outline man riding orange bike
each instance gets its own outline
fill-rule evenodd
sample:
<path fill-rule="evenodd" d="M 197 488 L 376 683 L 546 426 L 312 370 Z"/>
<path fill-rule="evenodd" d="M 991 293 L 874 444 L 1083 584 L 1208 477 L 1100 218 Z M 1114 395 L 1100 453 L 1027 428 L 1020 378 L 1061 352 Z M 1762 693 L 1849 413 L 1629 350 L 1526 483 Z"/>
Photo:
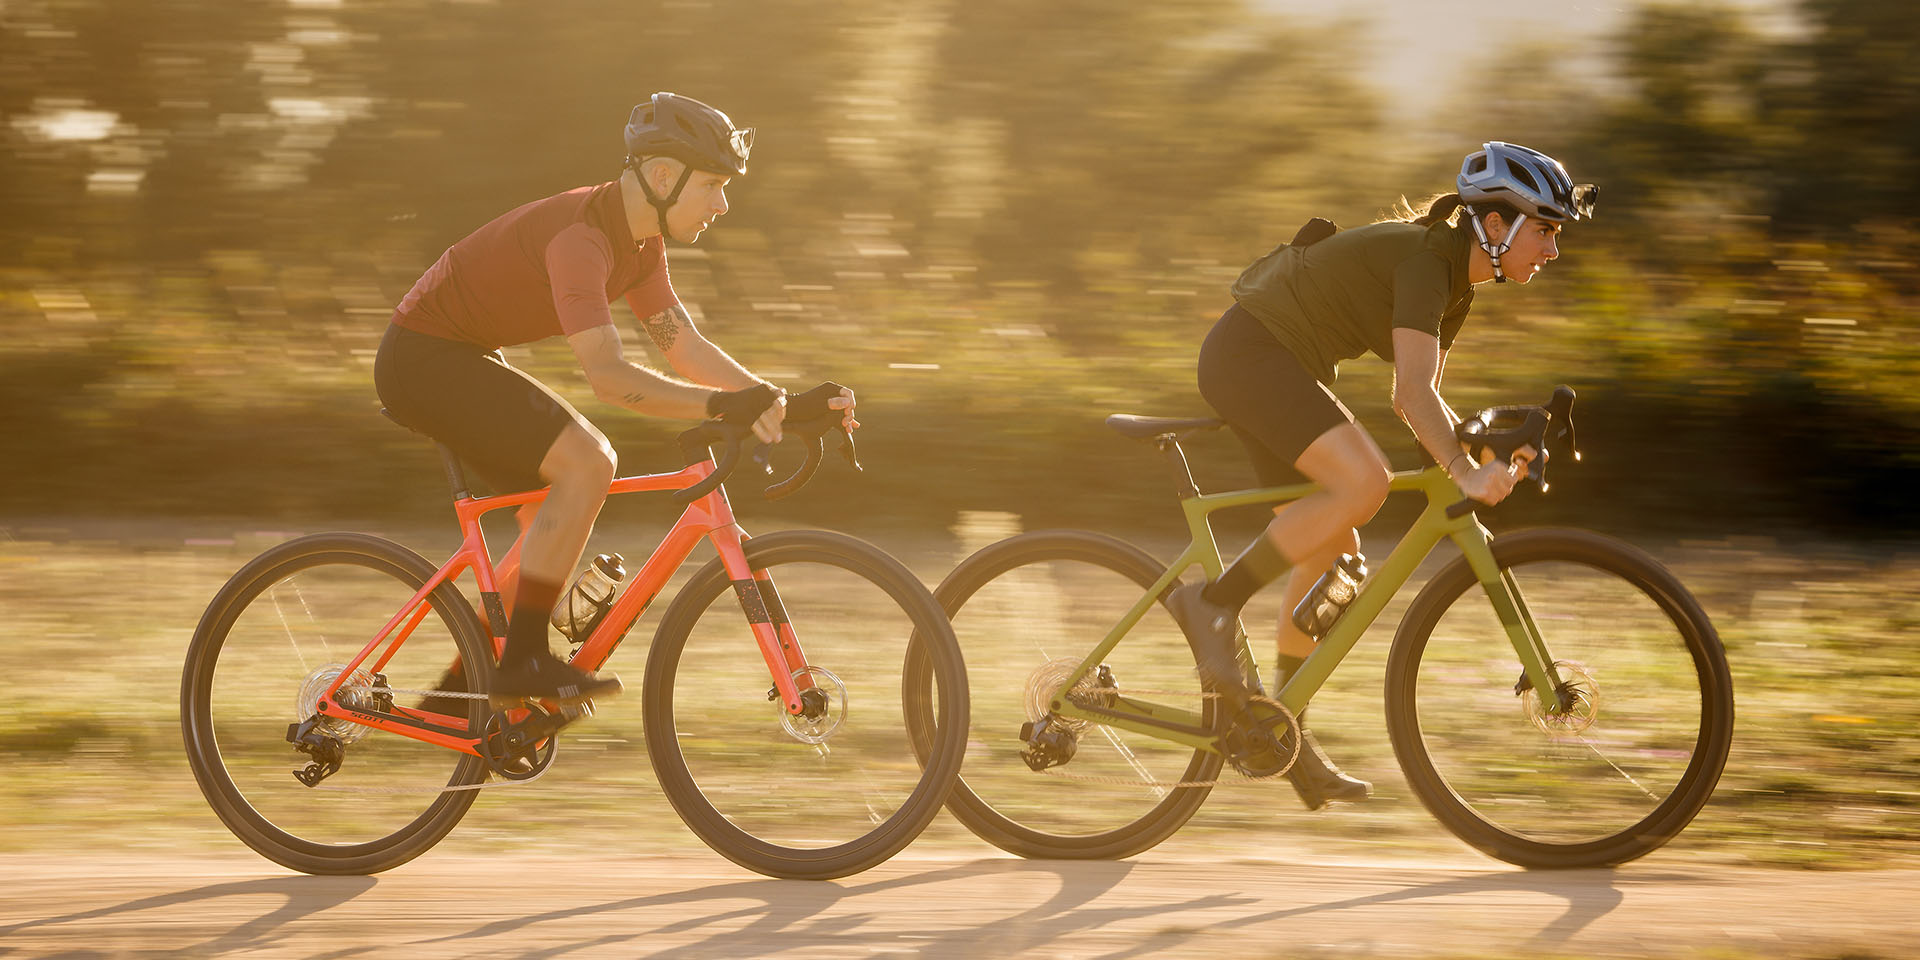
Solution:
<path fill-rule="evenodd" d="M 399 303 L 377 354 L 374 379 L 380 398 L 394 418 L 450 447 L 502 492 L 552 486 L 524 536 L 517 577 L 502 576 L 502 600 L 509 607 L 504 648 L 489 689 L 497 696 L 576 701 L 620 693 L 619 678 L 580 671 L 550 652 L 547 621 L 580 557 L 615 473 L 617 458 L 605 436 L 567 401 L 528 374 L 507 364 L 499 348 L 565 335 L 597 398 L 643 414 L 688 419 L 711 417 L 750 427 L 762 443 L 780 440 L 786 392 L 756 376 L 699 333 L 668 281 L 666 239 L 691 243 L 729 209 L 724 190 L 733 177 L 745 175 L 754 131 L 701 101 L 661 91 L 633 108 L 625 129 L 626 156 L 619 179 L 541 199 L 509 211 L 448 248 Z M 611 300 L 622 296 L 680 380 L 628 360 L 610 311 Z M 844 389 L 827 402 L 854 429 L 854 394 Z"/>

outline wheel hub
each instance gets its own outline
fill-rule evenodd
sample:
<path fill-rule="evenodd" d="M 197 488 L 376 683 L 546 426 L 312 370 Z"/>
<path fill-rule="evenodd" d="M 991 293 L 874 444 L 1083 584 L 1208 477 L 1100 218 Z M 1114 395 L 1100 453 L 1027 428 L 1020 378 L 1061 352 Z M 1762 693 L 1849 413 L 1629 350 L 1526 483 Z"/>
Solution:
<path fill-rule="evenodd" d="M 1579 736 L 1592 726 L 1598 716 L 1599 698 L 1597 682 L 1590 671 L 1582 664 L 1558 660 L 1555 665 L 1560 677 L 1559 698 L 1568 704 L 1566 709 L 1554 713 L 1546 710 L 1537 691 L 1529 686 L 1521 696 L 1522 710 L 1528 721 L 1552 739 L 1567 739 Z"/>
<path fill-rule="evenodd" d="M 333 663 L 318 667 L 300 686 L 294 707 L 296 723 L 315 717 L 317 732 L 335 739 L 345 746 L 363 738 L 371 728 L 353 721 L 329 716 L 316 717 L 319 701 L 333 681 L 347 669 L 345 664 Z M 344 707 L 368 711 L 375 707 L 372 676 L 363 669 L 355 671 L 335 692 L 334 699 Z"/>
<path fill-rule="evenodd" d="M 803 710 L 799 715 L 788 713 L 783 704 L 776 707 L 782 728 L 798 741 L 811 744 L 821 744 L 835 734 L 845 720 L 848 706 L 847 687 L 837 676 L 824 668 L 809 665 L 793 672 L 792 676 L 797 684 L 804 679 L 811 679 L 813 685 L 800 691 Z"/>

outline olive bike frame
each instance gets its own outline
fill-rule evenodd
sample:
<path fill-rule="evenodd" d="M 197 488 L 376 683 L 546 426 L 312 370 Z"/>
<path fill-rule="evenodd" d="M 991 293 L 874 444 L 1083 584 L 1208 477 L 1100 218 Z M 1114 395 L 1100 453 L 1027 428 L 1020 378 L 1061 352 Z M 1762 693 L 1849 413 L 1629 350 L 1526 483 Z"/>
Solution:
<path fill-rule="evenodd" d="M 1275 697 L 1296 716 L 1439 541 L 1450 537 L 1463 553 L 1490 600 L 1535 691 L 1560 689 L 1555 664 L 1512 576 L 1499 568 L 1490 549 L 1491 535 L 1471 511 L 1450 519 L 1447 508 L 1463 500 L 1462 491 L 1440 467 L 1391 474 L 1390 491 L 1420 491 L 1428 505 L 1327 633 Z M 1183 497 L 1181 501 L 1191 538 L 1187 546 L 1058 688 L 1070 691 L 1094 670 L 1189 566 L 1199 565 L 1209 579 L 1220 577 L 1224 567 L 1207 516 L 1224 508 L 1295 501 L 1321 489 L 1313 483 Z M 1054 713 L 1127 730 L 1221 754 L 1218 736 L 1195 712 L 1120 695 L 1103 707 L 1083 706 L 1059 694 L 1050 703 Z M 1542 708 L 1551 714 L 1563 708 L 1557 697 L 1542 697 Z M 1244 632 L 1239 638 L 1244 653 L 1251 654 Z"/>
<path fill-rule="evenodd" d="M 807 661 L 768 574 L 752 572 L 741 545 L 750 537 L 738 526 L 722 486 L 691 502 L 635 576 L 622 588 L 610 609 L 572 657 L 572 664 L 590 672 L 603 665 L 638 618 L 704 537 L 712 542 L 736 591 L 779 696 L 790 714 L 802 713 L 801 691 L 813 684 L 802 668 Z M 344 705 L 335 697 L 336 690 L 365 664 L 368 673 L 379 673 L 432 608 L 427 599 L 435 589 L 471 569 L 482 598 L 496 658 L 504 647 L 507 618 L 480 524 L 480 517 L 498 509 L 542 504 L 551 488 L 488 497 L 458 496 L 453 503 L 464 540 L 451 557 L 365 645 L 320 697 L 316 712 L 469 754 L 480 755 L 481 736 L 461 717 L 396 706 L 393 713 L 374 713 Z M 716 470 L 713 460 L 707 459 L 670 473 L 614 478 L 608 494 L 680 490 L 701 482 Z M 530 517 L 523 514 L 523 532 L 502 559 L 501 567 L 517 571 L 517 558 Z"/>

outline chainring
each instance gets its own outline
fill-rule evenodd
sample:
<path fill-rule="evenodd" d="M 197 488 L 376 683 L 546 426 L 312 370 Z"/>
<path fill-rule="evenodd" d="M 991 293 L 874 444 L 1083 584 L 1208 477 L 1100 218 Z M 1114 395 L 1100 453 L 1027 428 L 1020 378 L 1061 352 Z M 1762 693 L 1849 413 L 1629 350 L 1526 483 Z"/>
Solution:
<path fill-rule="evenodd" d="M 1277 777 L 1289 771 L 1298 758 L 1302 746 L 1297 717 L 1286 706 L 1275 700 L 1256 694 L 1236 718 L 1225 740 L 1228 764 L 1249 779 L 1265 779 Z"/>
<path fill-rule="evenodd" d="M 538 703 L 529 702 L 526 706 L 507 711 L 493 711 L 485 723 L 480 751 L 492 772 L 507 780 L 520 781 L 532 779 L 542 774 L 552 763 L 557 753 L 557 728 L 543 737 L 534 735 L 526 729 L 536 721 L 554 715 Z M 512 721 L 509 714 L 524 710 L 529 714 L 516 723 Z"/>

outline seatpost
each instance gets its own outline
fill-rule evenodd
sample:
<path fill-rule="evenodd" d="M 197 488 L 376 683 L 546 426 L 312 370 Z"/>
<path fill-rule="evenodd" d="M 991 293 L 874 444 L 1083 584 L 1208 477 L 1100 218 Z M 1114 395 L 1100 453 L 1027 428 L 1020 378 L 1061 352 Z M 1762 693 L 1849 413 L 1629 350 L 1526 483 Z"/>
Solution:
<path fill-rule="evenodd" d="M 443 444 L 436 443 L 435 445 L 442 458 L 443 466 L 455 500 L 467 499 L 470 495 L 463 469 L 457 455 L 449 448 Z"/>
<path fill-rule="evenodd" d="M 1179 444 L 1177 434 L 1167 433 L 1154 437 L 1154 444 L 1166 456 L 1173 479 L 1177 497 L 1182 500 L 1188 499 L 1198 496 L 1198 491 L 1191 474 L 1189 465 Z"/>

